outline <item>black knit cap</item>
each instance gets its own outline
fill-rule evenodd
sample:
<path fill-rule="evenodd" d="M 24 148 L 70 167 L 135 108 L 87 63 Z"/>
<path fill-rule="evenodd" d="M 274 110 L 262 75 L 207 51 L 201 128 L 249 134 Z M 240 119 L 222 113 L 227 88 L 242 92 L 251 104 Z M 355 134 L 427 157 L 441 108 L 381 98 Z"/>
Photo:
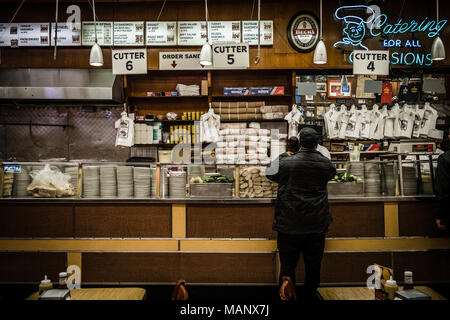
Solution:
<path fill-rule="evenodd" d="M 308 149 L 313 149 L 317 147 L 319 140 L 319 136 L 317 132 L 317 131 L 310 127 L 306 127 L 301 130 L 299 134 L 300 146 L 301 146 Z"/>

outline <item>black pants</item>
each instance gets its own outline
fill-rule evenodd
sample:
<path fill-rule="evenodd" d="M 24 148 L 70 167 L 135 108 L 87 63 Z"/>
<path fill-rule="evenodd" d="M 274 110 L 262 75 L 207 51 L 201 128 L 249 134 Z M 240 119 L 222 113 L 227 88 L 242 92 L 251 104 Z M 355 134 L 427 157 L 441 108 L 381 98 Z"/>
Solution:
<path fill-rule="evenodd" d="M 301 253 L 303 253 L 305 268 L 305 276 L 304 290 L 305 298 L 310 299 L 314 299 L 320 283 L 320 270 L 325 244 L 325 233 L 308 235 L 291 235 L 280 233 L 279 232 L 277 241 L 281 264 L 280 277 L 280 285 L 282 282 L 282 276 L 289 276 L 295 285 L 295 272 Z"/>

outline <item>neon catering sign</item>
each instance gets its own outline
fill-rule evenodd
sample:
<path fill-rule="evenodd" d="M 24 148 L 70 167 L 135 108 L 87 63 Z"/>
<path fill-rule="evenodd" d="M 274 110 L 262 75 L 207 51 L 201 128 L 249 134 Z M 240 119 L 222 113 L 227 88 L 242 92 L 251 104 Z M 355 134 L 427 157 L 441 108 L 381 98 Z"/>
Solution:
<path fill-rule="evenodd" d="M 397 35 L 409 33 L 421 32 L 426 33 L 427 38 L 433 38 L 437 36 L 447 23 L 447 20 L 433 20 L 425 18 L 421 21 L 417 21 L 413 20 L 406 22 L 401 19 L 395 24 L 388 23 L 388 18 L 386 14 L 379 14 L 371 7 L 363 5 L 356 5 L 354 6 L 344 6 L 337 9 L 334 15 L 335 19 L 344 23 L 343 34 L 342 39 L 334 44 L 334 47 L 339 47 L 343 45 L 352 46 L 356 49 L 361 50 L 369 50 L 363 43 L 364 40 L 369 33 L 372 37 L 377 37 L 381 35 Z M 393 65 L 405 65 L 409 66 L 413 65 L 426 66 L 432 65 L 431 54 L 408 52 L 391 52 L 390 63 Z M 421 48 L 423 44 L 418 40 L 385 39 L 382 44 L 386 49 L 393 48 Z M 369 18 L 363 18 L 355 14 L 355 12 L 368 14 Z M 352 63 L 353 52 L 350 56 L 350 60 Z"/>

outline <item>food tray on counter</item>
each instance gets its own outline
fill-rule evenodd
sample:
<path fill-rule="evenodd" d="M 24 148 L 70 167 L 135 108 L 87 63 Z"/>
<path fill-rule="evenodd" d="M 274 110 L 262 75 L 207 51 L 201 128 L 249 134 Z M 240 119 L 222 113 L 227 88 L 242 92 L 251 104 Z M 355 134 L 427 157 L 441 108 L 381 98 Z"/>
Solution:
<path fill-rule="evenodd" d="M 197 197 L 206 198 L 233 198 L 233 183 L 195 183 L 190 185 L 190 197 L 193 198 Z"/>

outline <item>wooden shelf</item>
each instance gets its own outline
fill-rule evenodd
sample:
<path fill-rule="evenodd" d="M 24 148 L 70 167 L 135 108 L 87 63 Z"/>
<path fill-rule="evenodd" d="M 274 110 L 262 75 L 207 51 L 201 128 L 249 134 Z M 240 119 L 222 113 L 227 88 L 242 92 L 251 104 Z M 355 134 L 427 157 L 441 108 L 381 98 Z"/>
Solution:
<path fill-rule="evenodd" d="M 215 99 L 217 98 L 222 99 L 259 99 L 278 98 L 292 98 L 292 96 L 290 95 L 285 95 L 287 94 L 283 95 L 244 95 L 240 96 L 220 95 L 213 95 L 212 98 Z"/>
<path fill-rule="evenodd" d="M 282 122 L 287 124 L 286 120 L 282 119 L 249 119 L 247 120 L 221 120 L 221 122 L 226 123 L 244 122 L 248 123 L 251 122 L 271 123 L 278 122 Z"/>
<path fill-rule="evenodd" d="M 384 151 L 361 151 L 360 154 L 368 155 L 369 154 L 393 154 L 396 152 Z M 331 155 L 346 155 L 350 154 L 350 151 L 346 151 L 342 152 L 330 152 Z"/>
<path fill-rule="evenodd" d="M 151 100 L 166 99 L 206 99 L 209 97 L 206 95 L 201 95 L 199 96 L 129 96 L 130 99 L 147 99 Z"/>

